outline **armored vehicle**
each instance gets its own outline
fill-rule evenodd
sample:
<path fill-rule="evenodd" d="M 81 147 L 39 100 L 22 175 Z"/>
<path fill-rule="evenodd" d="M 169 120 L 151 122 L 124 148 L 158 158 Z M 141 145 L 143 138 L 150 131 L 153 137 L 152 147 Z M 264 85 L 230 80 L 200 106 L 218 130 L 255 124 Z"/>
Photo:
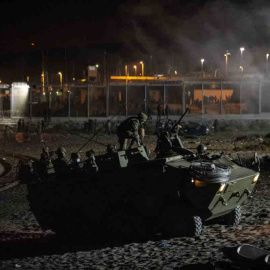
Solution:
<path fill-rule="evenodd" d="M 159 233 L 170 236 L 199 236 L 202 230 L 203 223 L 212 220 L 229 225 L 236 225 L 240 222 L 241 212 L 241 205 L 251 194 L 259 177 L 259 173 L 254 170 L 240 166 L 237 161 L 224 154 L 207 153 L 205 147 L 199 145 L 197 154 L 181 146 L 177 141 L 168 147 L 160 146 L 161 140 L 159 142 L 159 152 L 156 158 L 149 159 L 147 148 L 143 146 L 123 151 L 112 150 L 103 155 L 94 156 L 93 152 L 88 156 L 93 162 L 67 162 L 63 170 L 59 173 L 52 157 L 52 163 L 47 163 L 47 169 L 41 169 L 40 162 L 33 162 L 29 164 L 21 164 L 19 170 L 20 182 L 27 185 L 28 193 L 27 197 L 31 208 L 42 229 L 50 229 L 60 235 L 73 235 L 81 234 L 85 237 L 121 237 L 128 239 L 135 237 L 145 237 Z M 95 162 L 95 170 L 89 170 L 86 166 Z"/>

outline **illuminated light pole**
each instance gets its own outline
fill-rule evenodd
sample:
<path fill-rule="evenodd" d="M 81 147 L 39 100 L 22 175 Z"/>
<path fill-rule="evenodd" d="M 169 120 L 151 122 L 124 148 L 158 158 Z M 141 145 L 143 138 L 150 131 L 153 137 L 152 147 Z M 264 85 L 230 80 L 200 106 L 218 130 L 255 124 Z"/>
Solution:
<path fill-rule="evenodd" d="M 45 95 L 45 84 L 44 71 L 43 71 L 41 75 L 42 89 L 43 95 Z"/>
<path fill-rule="evenodd" d="M 228 74 L 228 56 L 231 55 L 228 51 L 227 49 L 227 51 L 224 55 L 225 57 L 226 71 L 226 77 Z"/>
<path fill-rule="evenodd" d="M 241 63 L 240 64 L 242 65 L 243 52 L 245 51 L 245 48 L 243 47 L 240 48 L 241 56 Z"/>
<path fill-rule="evenodd" d="M 98 69 L 99 65 L 98 64 L 94 65 L 96 66 L 97 74 L 97 82 L 99 82 Z"/>
<path fill-rule="evenodd" d="M 144 65 L 143 61 L 140 61 L 140 63 L 142 66 L 142 76 L 144 76 Z"/>
<path fill-rule="evenodd" d="M 267 73 L 268 75 L 268 62 L 269 54 L 267 52 L 266 56 L 266 60 L 267 62 L 266 67 Z"/>
<path fill-rule="evenodd" d="M 243 71 L 243 66 L 240 66 L 240 69 L 242 73 Z"/>
<path fill-rule="evenodd" d="M 60 72 L 57 73 L 60 75 L 60 86 L 62 89 L 62 73 Z"/>
<path fill-rule="evenodd" d="M 135 65 L 133 66 L 135 71 L 135 76 L 137 76 L 137 66 Z"/>
<path fill-rule="evenodd" d="M 203 59 L 201 59 L 201 72 L 203 76 L 203 64 L 205 60 Z"/>

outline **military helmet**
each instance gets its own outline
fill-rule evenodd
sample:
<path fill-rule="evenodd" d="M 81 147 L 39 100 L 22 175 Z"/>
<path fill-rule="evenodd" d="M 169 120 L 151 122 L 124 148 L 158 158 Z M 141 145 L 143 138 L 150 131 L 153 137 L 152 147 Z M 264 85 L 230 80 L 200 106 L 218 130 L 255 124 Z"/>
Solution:
<path fill-rule="evenodd" d="M 65 148 L 61 147 L 58 147 L 56 151 L 57 156 L 60 157 L 65 157 L 66 153 L 66 152 Z"/>
<path fill-rule="evenodd" d="M 86 152 L 86 157 L 91 158 L 89 157 L 94 157 L 95 153 L 92 149 Z"/>
<path fill-rule="evenodd" d="M 79 153 L 71 153 L 71 159 L 73 160 L 77 160 L 79 157 L 80 159 L 80 157 Z"/>
<path fill-rule="evenodd" d="M 197 147 L 197 150 L 200 155 L 201 154 L 206 152 L 207 148 L 205 145 L 201 144 Z"/>
<path fill-rule="evenodd" d="M 138 119 L 145 122 L 148 118 L 147 115 L 142 112 L 138 114 Z"/>
<path fill-rule="evenodd" d="M 106 148 L 107 152 L 108 153 L 113 153 L 117 152 L 116 145 L 112 143 L 111 143 L 107 145 L 107 150 Z"/>

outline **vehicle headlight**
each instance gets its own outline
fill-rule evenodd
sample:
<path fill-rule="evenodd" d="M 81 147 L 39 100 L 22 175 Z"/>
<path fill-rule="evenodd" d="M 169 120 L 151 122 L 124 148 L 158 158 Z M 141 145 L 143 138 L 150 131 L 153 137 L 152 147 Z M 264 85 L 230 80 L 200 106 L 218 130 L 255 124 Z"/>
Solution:
<path fill-rule="evenodd" d="M 209 184 L 203 181 L 196 180 L 192 180 L 194 184 L 194 186 L 198 188 L 199 187 L 204 187 L 208 185 Z"/>
<path fill-rule="evenodd" d="M 225 183 L 222 183 L 218 191 L 218 193 L 222 193 L 222 192 L 224 189 L 226 185 Z"/>
<path fill-rule="evenodd" d="M 252 183 L 256 183 L 258 179 L 260 174 L 258 172 L 253 179 Z"/>

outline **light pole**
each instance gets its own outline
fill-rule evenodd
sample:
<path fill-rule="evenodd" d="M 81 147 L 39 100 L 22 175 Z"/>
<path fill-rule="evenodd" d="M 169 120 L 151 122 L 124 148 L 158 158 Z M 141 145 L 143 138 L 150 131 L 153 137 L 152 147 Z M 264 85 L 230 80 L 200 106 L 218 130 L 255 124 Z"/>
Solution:
<path fill-rule="evenodd" d="M 268 73 L 268 62 L 269 54 L 267 52 L 266 57 L 266 61 L 267 61 L 266 65 L 267 75 Z"/>
<path fill-rule="evenodd" d="M 142 66 L 142 76 L 144 76 L 144 65 L 143 61 L 140 61 L 140 63 Z"/>
<path fill-rule="evenodd" d="M 201 59 L 201 72 L 203 76 L 203 64 L 205 60 L 203 59 Z"/>
<path fill-rule="evenodd" d="M 99 82 L 98 68 L 100 66 L 98 64 L 94 65 L 96 66 L 97 74 L 97 82 Z"/>
<path fill-rule="evenodd" d="M 227 51 L 224 55 L 225 57 L 226 71 L 226 77 L 228 74 L 228 56 L 231 55 L 228 51 L 227 49 Z"/>
<path fill-rule="evenodd" d="M 135 65 L 133 66 L 135 71 L 135 76 L 137 76 L 137 66 Z"/>
<path fill-rule="evenodd" d="M 240 65 L 241 66 L 243 66 L 243 53 L 245 50 L 244 46 L 243 48 L 242 46 L 240 49 L 241 54 Z M 242 71 L 243 73 L 243 68 Z"/>
<path fill-rule="evenodd" d="M 62 73 L 60 72 L 57 73 L 60 75 L 60 86 L 62 89 Z"/>

